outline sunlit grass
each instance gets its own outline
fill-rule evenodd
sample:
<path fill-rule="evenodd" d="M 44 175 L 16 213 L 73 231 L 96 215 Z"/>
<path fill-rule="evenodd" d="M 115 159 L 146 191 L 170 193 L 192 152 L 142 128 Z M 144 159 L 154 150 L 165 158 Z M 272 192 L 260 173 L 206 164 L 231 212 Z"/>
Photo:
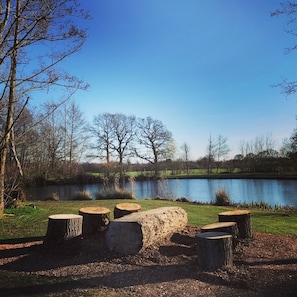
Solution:
<path fill-rule="evenodd" d="M 0 219 L 0 239 L 44 236 L 46 232 L 47 226 L 48 216 L 54 214 L 67 213 L 78 214 L 79 209 L 83 207 L 94 206 L 102 206 L 111 209 L 111 219 L 113 219 L 113 209 L 117 203 L 127 202 L 131 202 L 131 199 L 123 200 L 114 199 L 112 200 L 58 201 L 38 201 L 34 202 L 35 208 L 31 206 L 27 206 L 23 208 L 13 209 L 6 209 L 4 218 Z M 251 208 L 252 227 L 254 231 L 267 233 L 271 233 L 292 236 L 296 236 L 297 216 L 297 211 L 280 210 L 276 211 L 273 209 L 263 210 Z M 133 203 L 137 203 L 141 205 L 143 211 L 164 206 L 177 206 L 181 207 L 187 212 L 188 218 L 188 224 L 194 226 L 201 226 L 207 224 L 213 223 L 218 221 L 218 213 L 221 212 L 234 209 L 234 207 L 229 207 L 209 205 L 202 205 L 190 203 L 158 200 L 133 200 Z"/>

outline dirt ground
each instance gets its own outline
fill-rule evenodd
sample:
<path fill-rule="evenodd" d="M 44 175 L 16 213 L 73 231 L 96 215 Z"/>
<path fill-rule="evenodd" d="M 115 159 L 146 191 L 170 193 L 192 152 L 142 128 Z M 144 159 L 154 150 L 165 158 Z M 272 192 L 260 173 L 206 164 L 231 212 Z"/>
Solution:
<path fill-rule="evenodd" d="M 234 254 L 234 266 L 216 271 L 202 271 L 197 265 L 197 255 L 195 237 L 200 231 L 200 227 L 188 227 L 173 235 L 133 256 L 122 256 L 110 254 L 105 245 L 103 236 L 89 240 L 83 240 L 80 250 L 57 255 L 47 253 L 42 244 L 42 238 L 0 242 L 0 270 L 17 272 L 23 279 L 22 285 L 15 286 L 11 280 L 5 279 L 0 280 L 0 296 L 37 296 L 44 292 L 49 296 L 182 296 L 289 296 L 297 296 L 297 238 L 266 234 L 254 233 L 251 240 L 242 240 Z M 26 283 L 27 276 L 34 277 L 34 283 Z M 47 276 L 47 282 L 42 281 Z M 98 295 L 98 289 L 103 293 Z"/>

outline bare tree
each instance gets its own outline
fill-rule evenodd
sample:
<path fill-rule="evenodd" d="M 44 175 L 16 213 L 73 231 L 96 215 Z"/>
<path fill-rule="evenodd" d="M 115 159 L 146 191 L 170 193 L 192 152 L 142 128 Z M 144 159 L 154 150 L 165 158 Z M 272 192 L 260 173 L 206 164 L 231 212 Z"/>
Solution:
<path fill-rule="evenodd" d="M 230 151 L 230 149 L 227 143 L 228 139 L 228 138 L 221 135 L 218 135 L 217 139 L 216 140 L 216 147 L 215 151 L 217 167 L 217 172 L 222 160 L 222 158 L 226 157 Z"/>
<path fill-rule="evenodd" d="M 175 147 L 171 132 L 168 131 L 161 121 L 154 119 L 150 117 L 145 117 L 147 118 L 138 119 L 137 124 L 138 129 L 137 132 L 137 138 L 139 146 L 135 148 L 135 152 L 136 156 L 154 165 L 155 176 L 158 176 L 159 172 L 159 161 L 169 159 L 173 156 Z"/>
<path fill-rule="evenodd" d="M 181 148 L 183 152 L 183 158 L 186 165 L 186 170 L 188 176 L 189 173 L 189 160 L 190 148 L 186 142 L 181 146 Z"/>
<path fill-rule="evenodd" d="M 57 67 L 61 62 L 81 48 L 86 38 L 85 30 L 78 29 L 74 22 L 74 17 L 87 18 L 85 12 L 79 8 L 79 3 L 74 0 L 8 0 L 0 2 L 1 21 L 0 28 L 0 99 L 3 103 L 4 113 L 6 117 L 4 128 L 1 132 L 0 159 L 0 216 L 3 212 L 4 206 L 4 192 L 7 154 L 9 149 L 9 143 L 13 140 L 12 135 L 14 123 L 19 119 L 20 115 L 15 113 L 15 102 L 22 102 L 25 107 L 30 99 L 30 93 L 34 90 L 47 90 L 54 86 L 68 90 L 70 95 L 77 89 L 87 87 L 81 80 L 63 71 L 59 71 Z M 21 107 L 20 112 L 25 109 Z"/>
<path fill-rule="evenodd" d="M 66 103 L 63 107 L 62 113 L 64 120 L 64 127 L 65 135 L 63 140 L 64 144 L 63 143 L 64 151 L 64 162 L 66 166 L 66 169 L 70 177 L 71 177 L 75 170 L 74 165 L 79 162 L 86 146 L 87 134 L 86 123 L 81 112 L 77 106 L 74 101 L 71 101 Z"/>
<path fill-rule="evenodd" d="M 212 164 L 215 159 L 216 149 L 217 149 L 217 145 L 215 141 L 215 138 L 214 140 L 210 134 L 210 136 L 208 141 L 207 150 L 207 172 L 209 176 L 211 172 L 211 170 Z"/>
<path fill-rule="evenodd" d="M 114 133 L 113 142 L 111 142 L 111 147 L 113 151 L 117 153 L 120 169 L 120 178 L 123 179 L 124 177 L 124 158 L 127 156 L 131 156 L 132 152 L 132 148 L 131 146 L 136 134 L 135 125 L 136 121 L 135 116 L 127 116 L 123 114 L 117 113 L 110 115 L 112 123 L 113 133 Z"/>
<path fill-rule="evenodd" d="M 112 118 L 108 112 L 103 114 L 99 114 L 94 117 L 92 126 L 89 128 L 90 132 L 95 138 L 95 144 L 92 148 L 98 150 L 95 156 L 105 160 L 107 167 L 107 171 L 106 173 L 108 177 L 110 173 L 111 158 L 113 150 L 112 145 L 114 141 L 114 132 L 113 127 Z"/>

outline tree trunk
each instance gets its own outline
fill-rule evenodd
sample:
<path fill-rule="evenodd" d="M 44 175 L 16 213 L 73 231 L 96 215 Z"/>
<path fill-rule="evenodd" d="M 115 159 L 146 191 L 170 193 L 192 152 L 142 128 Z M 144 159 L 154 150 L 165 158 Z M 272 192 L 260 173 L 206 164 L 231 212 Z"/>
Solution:
<path fill-rule="evenodd" d="M 238 231 L 238 237 L 241 238 L 251 238 L 252 236 L 251 221 L 250 215 L 250 211 L 246 210 L 233 210 L 235 211 L 231 211 L 223 212 L 218 214 L 219 220 L 219 222 L 235 222 L 237 223 Z"/>
<path fill-rule="evenodd" d="M 81 215 L 67 214 L 58 214 L 56 215 L 52 215 L 48 217 L 48 224 L 47 231 L 44 242 L 45 247 L 49 250 L 53 252 L 63 252 L 76 251 L 80 246 L 81 241 L 82 229 L 83 218 Z"/>
<path fill-rule="evenodd" d="M 187 223 L 187 213 L 180 207 L 163 207 L 146 211 L 136 212 L 111 221 L 106 232 L 106 243 L 110 251 L 122 254 L 124 255 L 135 254 L 147 247 L 159 241 L 163 238 L 185 227 Z"/>
<path fill-rule="evenodd" d="M 199 267 L 205 270 L 214 270 L 228 266 L 232 266 L 233 264 L 232 235 L 226 233 L 220 232 L 206 232 L 198 234 L 196 238 L 197 242 L 198 264 Z"/>
<path fill-rule="evenodd" d="M 83 216 L 83 222 L 82 231 L 83 237 L 85 237 L 97 235 L 102 231 L 106 230 L 107 227 L 110 221 L 110 209 L 103 207 L 84 207 L 86 208 L 81 208 L 79 211 L 79 215 Z"/>
<path fill-rule="evenodd" d="M 201 233 L 210 232 L 220 232 L 227 233 L 231 235 L 232 235 L 233 249 L 235 249 L 238 244 L 238 232 L 237 223 L 235 222 L 220 222 L 216 223 L 203 226 L 201 229 Z"/>
<path fill-rule="evenodd" d="M 114 218 L 116 219 L 132 213 L 141 211 L 141 207 L 139 204 L 133 203 L 120 203 L 116 205 L 114 209 Z"/>

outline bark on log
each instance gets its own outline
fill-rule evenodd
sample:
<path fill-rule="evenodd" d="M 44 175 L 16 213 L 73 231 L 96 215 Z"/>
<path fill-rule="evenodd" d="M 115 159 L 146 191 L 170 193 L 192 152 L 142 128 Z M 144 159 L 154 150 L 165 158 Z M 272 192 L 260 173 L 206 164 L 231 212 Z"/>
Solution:
<path fill-rule="evenodd" d="M 232 237 L 233 249 L 235 249 L 238 244 L 238 232 L 237 223 L 235 222 L 219 222 L 211 224 L 201 227 L 201 233 L 210 232 L 221 232 L 230 234 Z"/>
<path fill-rule="evenodd" d="M 220 232 L 204 232 L 206 233 L 201 233 L 197 235 L 196 239 L 197 243 L 197 248 L 198 260 L 197 262 L 199 267 L 205 270 L 214 270 L 225 267 L 234 265 L 233 264 L 232 235 L 226 233 Z"/>
<path fill-rule="evenodd" d="M 83 237 L 94 236 L 105 230 L 106 230 L 110 220 L 110 209 L 103 207 L 87 207 L 79 209 L 79 215 L 83 215 L 83 222 L 82 231 Z"/>
<path fill-rule="evenodd" d="M 81 215 L 69 214 L 58 214 L 56 215 L 52 215 L 48 217 L 48 224 L 47 231 L 44 242 L 45 246 L 53 251 L 55 251 L 71 249 L 71 250 L 79 248 L 82 232 L 82 226 L 83 218 Z"/>
<path fill-rule="evenodd" d="M 124 216 L 132 213 L 141 211 L 141 207 L 139 204 L 133 203 L 120 203 L 116 205 L 114 209 L 114 217 L 115 219 L 120 218 Z"/>
<path fill-rule="evenodd" d="M 252 236 L 251 220 L 250 215 L 250 211 L 246 210 L 233 210 L 235 211 L 231 211 L 223 212 L 218 214 L 219 222 L 235 222 L 237 223 L 238 233 L 238 237 L 241 238 L 251 238 Z"/>
<path fill-rule="evenodd" d="M 184 228 L 187 223 L 187 214 L 181 207 L 163 207 L 155 209 L 130 214 L 110 222 L 110 223 L 106 232 L 106 242 L 110 251 L 122 254 L 124 255 L 135 254 L 147 247 L 158 241 L 166 236 Z"/>

